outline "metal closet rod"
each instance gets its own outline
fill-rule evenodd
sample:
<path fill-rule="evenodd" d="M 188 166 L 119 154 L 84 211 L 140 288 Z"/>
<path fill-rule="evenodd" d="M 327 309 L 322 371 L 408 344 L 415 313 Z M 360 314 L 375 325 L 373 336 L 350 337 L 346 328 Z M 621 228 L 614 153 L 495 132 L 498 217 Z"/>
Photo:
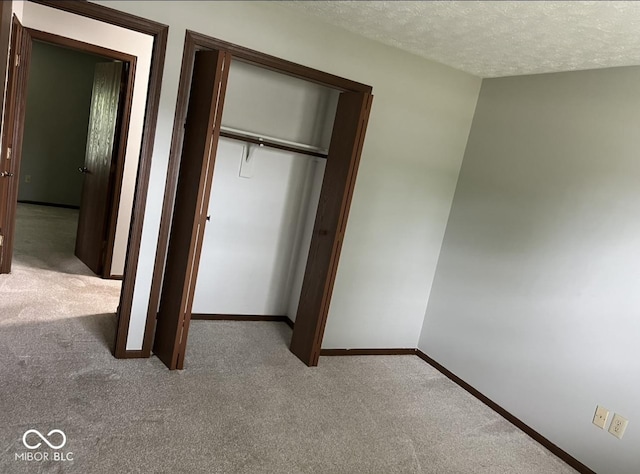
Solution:
<path fill-rule="evenodd" d="M 220 136 L 246 142 L 277 149 L 323 158 L 327 158 L 328 154 L 326 150 L 309 145 L 261 135 L 255 133 L 223 126 L 221 127 Z"/>

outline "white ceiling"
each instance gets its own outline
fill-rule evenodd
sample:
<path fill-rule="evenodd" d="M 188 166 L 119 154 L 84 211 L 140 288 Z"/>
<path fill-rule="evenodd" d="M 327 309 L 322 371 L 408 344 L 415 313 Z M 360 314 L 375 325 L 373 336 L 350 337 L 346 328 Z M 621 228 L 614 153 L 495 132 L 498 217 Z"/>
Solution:
<path fill-rule="evenodd" d="M 277 2 L 284 7 L 346 29 L 363 36 L 482 77 L 494 77 L 632 65 L 640 65 L 640 2 L 629 1 L 290 1 Z"/>

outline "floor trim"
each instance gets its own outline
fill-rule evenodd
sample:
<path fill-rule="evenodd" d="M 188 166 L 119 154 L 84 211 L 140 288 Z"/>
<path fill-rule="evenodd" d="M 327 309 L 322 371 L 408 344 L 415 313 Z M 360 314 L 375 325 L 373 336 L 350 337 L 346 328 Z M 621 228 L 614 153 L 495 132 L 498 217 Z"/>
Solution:
<path fill-rule="evenodd" d="M 395 349 L 321 349 L 320 356 L 358 356 L 381 355 L 416 355 L 416 349 L 404 348 L 397 348 Z"/>
<path fill-rule="evenodd" d="M 502 407 L 493 401 L 469 384 L 434 360 L 419 349 L 415 349 L 414 353 L 424 361 L 433 367 L 459 386 L 493 410 L 547 449 L 552 453 L 582 474 L 596 474 L 595 472 L 556 445 Z"/>
<path fill-rule="evenodd" d="M 191 320 L 220 320 L 243 321 L 260 321 L 283 322 L 293 329 L 295 323 L 285 315 L 243 315 L 221 314 L 192 313 Z"/>
<path fill-rule="evenodd" d="M 18 200 L 17 202 L 22 204 L 37 205 L 42 206 L 62 208 L 69 209 L 79 210 L 80 206 L 64 204 L 52 203 L 38 201 L 26 200 Z"/>
<path fill-rule="evenodd" d="M 111 280 L 118 280 L 122 281 L 124 277 L 123 275 L 109 275 L 108 277 L 104 277 L 104 279 Z"/>
<path fill-rule="evenodd" d="M 401 349 L 321 349 L 320 356 L 357 356 L 380 355 L 415 355 L 434 368 L 505 419 L 521 430 L 530 437 L 548 450 L 557 457 L 582 474 L 596 474 L 595 472 L 522 421 L 446 368 L 423 352 L 419 349 L 399 348 Z"/>
<path fill-rule="evenodd" d="M 127 350 L 120 353 L 118 358 L 123 359 L 149 358 L 148 357 L 144 350 Z"/>

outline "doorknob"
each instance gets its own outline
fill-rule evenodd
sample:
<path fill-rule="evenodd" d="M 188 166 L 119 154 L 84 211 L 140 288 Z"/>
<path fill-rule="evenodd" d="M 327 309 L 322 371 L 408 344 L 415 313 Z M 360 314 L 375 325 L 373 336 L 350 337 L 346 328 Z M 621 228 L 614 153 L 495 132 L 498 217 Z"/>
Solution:
<path fill-rule="evenodd" d="M 80 167 L 79 166 L 78 171 L 85 174 L 89 174 L 90 173 L 87 167 Z"/>
<path fill-rule="evenodd" d="M 7 172 L 0 172 L 0 177 L 13 177 L 14 175 L 13 173 Z"/>

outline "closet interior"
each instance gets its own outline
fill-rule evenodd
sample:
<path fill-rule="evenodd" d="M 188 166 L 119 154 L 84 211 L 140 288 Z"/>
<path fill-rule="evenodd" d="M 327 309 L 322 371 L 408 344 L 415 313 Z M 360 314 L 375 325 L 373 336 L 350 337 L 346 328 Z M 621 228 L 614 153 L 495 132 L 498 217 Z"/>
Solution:
<path fill-rule="evenodd" d="M 160 251 L 155 267 L 163 275 L 158 304 L 152 300 L 149 307 L 158 307 L 152 351 L 171 369 L 183 369 L 190 319 L 262 319 L 288 322 L 293 328 L 290 350 L 307 365 L 317 365 L 372 99 L 370 86 L 187 31 L 167 188 L 164 212 L 171 213 L 170 228 L 164 235 L 168 240 L 165 259 Z M 176 182 L 174 194 L 169 183 Z"/>
<path fill-rule="evenodd" d="M 207 214 L 192 311 L 192 319 L 228 319 L 232 317 L 275 319 L 295 321 L 320 193 L 339 94 L 337 90 L 239 61 L 231 60 Z"/>

